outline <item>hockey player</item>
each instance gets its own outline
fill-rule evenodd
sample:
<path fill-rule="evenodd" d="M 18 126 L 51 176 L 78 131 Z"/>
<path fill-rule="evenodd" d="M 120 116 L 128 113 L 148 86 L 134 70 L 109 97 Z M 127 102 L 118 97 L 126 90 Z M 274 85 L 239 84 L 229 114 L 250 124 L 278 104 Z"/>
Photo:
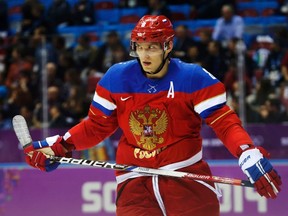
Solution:
<path fill-rule="evenodd" d="M 174 30 L 170 20 L 164 16 L 146 15 L 140 19 L 131 34 L 131 40 L 130 55 L 137 59 L 119 63 L 112 66 L 98 83 L 88 114 L 88 118 L 72 128 L 63 136 L 58 136 L 49 137 L 42 141 L 34 142 L 25 152 L 35 151 L 31 158 L 27 155 L 27 163 L 44 171 L 51 171 L 57 167 L 58 163 L 50 164 L 44 154 L 36 150 L 50 146 L 57 156 L 64 156 L 74 150 L 83 150 L 94 146 L 113 133 L 119 127 L 124 131 L 118 146 L 116 158 L 116 163 L 131 165 L 182 171 L 207 175 L 212 175 L 209 166 L 202 158 L 202 140 L 200 132 L 203 119 L 213 129 L 219 138 L 233 155 L 238 158 L 240 167 L 254 185 L 259 194 L 268 198 L 275 198 L 280 190 L 281 181 L 278 175 L 267 158 L 268 154 L 264 149 L 255 147 L 248 133 L 244 130 L 238 117 L 226 104 L 226 96 L 223 84 L 214 77 L 208 71 L 196 64 L 188 64 L 169 57 L 173 47 Z M 160 215 L 195 216 L 219 216 L 219 193 L 214 183 L 159 176 L 149 176 L 131 172 L 126 173 L 116 172 L 117 188 L 116 213 L 120 216 L 156 216 Z"/>

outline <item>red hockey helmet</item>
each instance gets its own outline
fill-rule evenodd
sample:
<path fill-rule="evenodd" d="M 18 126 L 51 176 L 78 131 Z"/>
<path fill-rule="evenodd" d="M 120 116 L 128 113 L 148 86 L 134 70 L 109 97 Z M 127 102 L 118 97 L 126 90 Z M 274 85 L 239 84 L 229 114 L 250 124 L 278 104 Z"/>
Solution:
<path fill-rule="evenodd" d="M 130 53 L 131 56 L 137 57 L 135 44 L 138 42 L 158 42 L 162 44 L 163 50 L 167 50 L 167 42 L 173 40 L 175 33 L 173 26 L 171 22 L 166 16 L 160 15 L 145 15 L 139 20 L 134 29 L 133 29 L 131 34 Z"/>

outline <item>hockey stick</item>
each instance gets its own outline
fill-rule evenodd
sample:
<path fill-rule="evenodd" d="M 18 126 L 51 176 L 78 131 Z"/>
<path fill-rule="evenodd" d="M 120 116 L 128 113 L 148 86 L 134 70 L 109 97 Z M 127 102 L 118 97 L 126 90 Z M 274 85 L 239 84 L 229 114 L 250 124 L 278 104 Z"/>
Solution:
<path fill-rule="evenodd" d="M 96 161 L 92 160 L 69 158 L 63 157 L 59 157 L 52 155 L 52 152 L 48 146 L 47 148 L 40 149 L 44 153 L 48 155 L 50 160 L 54 162 L 58 162 L 62 164 L 70 164 L 97 167 L 116 170 L 123 171 L 127 171 L 139 173 L 147 175 L 156 175 L 182 178 L 186 178 L 198 181 L 205 181 L 219 183 L 242 186 L 249 187 L 254 187 L 250 181 L 238 179 L 230 178 L 215 176 L 211 176 L 177 171 L 160 169 L 156 169 L 144 167 L 126 165 L 120 164 L 101 161 Z M 23 116 L 19 115 L 14 117 L 12 122 L 15 133 L 20 143 L 24 148 L 32 143 L 32 139 L 27 125 L 25 120 Z"/>

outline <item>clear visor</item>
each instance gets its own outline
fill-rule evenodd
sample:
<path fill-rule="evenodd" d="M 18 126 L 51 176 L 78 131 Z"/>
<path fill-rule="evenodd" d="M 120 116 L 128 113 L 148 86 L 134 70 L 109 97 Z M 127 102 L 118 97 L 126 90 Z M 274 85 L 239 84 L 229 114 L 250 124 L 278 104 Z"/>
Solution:
<path fill-rule="evenodd" d="M 134 57 L 138 57 L 153 56 L 161 55 L 163 52 L 167 50 L 166 41 L 164 44 L 164 48 L 161 43 L 157 42 L 145 42 L 141 43 L 133 42 L 131 40 L 130 49 L 130 56 Z"/>

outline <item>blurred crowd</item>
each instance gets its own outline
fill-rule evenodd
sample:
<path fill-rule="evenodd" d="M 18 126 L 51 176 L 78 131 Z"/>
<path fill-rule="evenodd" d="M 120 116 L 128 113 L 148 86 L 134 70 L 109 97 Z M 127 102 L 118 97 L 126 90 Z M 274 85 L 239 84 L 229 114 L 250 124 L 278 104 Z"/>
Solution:
<path fill-rule="evenodd" d="M 11 129 L 11 118 L 17 114 L 23 115 L 31 128 L 43 128 L 43 93 L 47 94 L 49 118 L 48 127 L 53 128 L 71 127 L 86 117 L 95 88 L 96 84 L 110 66 L 117 62 L 129 60 L 129 47 L 125 46 L 121 40 L 117 31 L 110 31 L 101 45 L 97 46 L 91 43 L 91 37 L 86 34 L 80 36 L 75 46 L 67 47 L 66 38 L 56 32 L 58 27 L 68 25 L 96 25 L 95 12 L 95 4 L 89 0 L 79 0 L 74 5 L 64 0 L 53 0 L 47 8 L 38 0 L 25 0 L 21 8 L 22 18 L 20 30 L 13 35 L 3 34 L 9 27 L 7 16 L 8 7 L 6 1 L 0 0 L 0 16 L 1 20 L 0 31 L 0 129 Z M 242 38 L 245 24 L 241 16 L 237 15 L 237 10 L 235 1 L 220 0 L 216 1 L 201 0 L 188 2 L 191 6 L 191 19 L 203 19 L 218 18 L 213 29 L 203 29 L 197 33 L 197 38 L 184 23 L 175 27 L 176 35 L 172 56 L 187 62 L 200 64 L 212 74 L 225 84 L 227 90 L 228 104 L 237 112 L 239 108 L 238 99 L 239 95 L 238 74 L 238 45 Z M 271 35 L 258 35 L 253 43 L 246 45 L 244 70 L 246 110 L 248 123 L 282 123 L 288 121 L 288 37 L 287 26 L 278 29 Z M 173 1 L 151 0 L 147 1 L 127 0 L 119 0 L 119 7 L 147 7 L 147 14 L 164 14 L 173 20 L 172 12 L 168 10 L 167 4 L 187 4 L 187 1 Z M 47 89 L 43 89 L 47 84 Z"/>

